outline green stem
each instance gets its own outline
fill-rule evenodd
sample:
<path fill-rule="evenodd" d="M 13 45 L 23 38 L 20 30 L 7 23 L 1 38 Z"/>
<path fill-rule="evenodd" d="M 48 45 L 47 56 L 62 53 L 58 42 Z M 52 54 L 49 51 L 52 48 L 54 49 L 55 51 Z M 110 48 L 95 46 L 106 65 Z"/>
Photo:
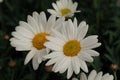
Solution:
<path fill-rule="evenodd" d="M 117 80 L 117 71 L 115 71 L 113 72 L 115 80 Z"/>
<path fill-rule="evenodd" d="M 14 80 L 15 71 L 13 69 L 11 74 L 13 74 L 11 76 L 11 80 Z"/>
<path fill-rule="evenodd" d="M 47 80 L 47 79 L 49 75 L 49 73 L 45 73 L 43 77 L 42 76 L 42 80 Z"/>
<path fill-rule="evenodd" d="M 93 0 L 93 5 L 95 9 L 96 9 L 98 5 L 97 2 L 98 4 L 97 0 Z"/>
<path fill-rule="evenodd" d="M 21 71 L 18 77 L 18 79 L 21 78 L 21 77 L 23 74 L 25 70 L 25 66 L 23 66 Z"/>
<path fill-rule="evenodd" d="M 5 3 L 9 10 L 12 11 L 13 9 L 12 5 L 11 5 L 6 1 L 8 0 L 5 0 Z"/>

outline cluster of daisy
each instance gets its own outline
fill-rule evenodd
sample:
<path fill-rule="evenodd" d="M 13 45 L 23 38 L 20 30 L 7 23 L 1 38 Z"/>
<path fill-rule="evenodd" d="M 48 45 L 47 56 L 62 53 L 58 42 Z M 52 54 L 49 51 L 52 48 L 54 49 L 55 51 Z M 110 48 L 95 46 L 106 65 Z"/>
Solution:
<path fill-rule="evenodd" d="M 48 66 L 52 65 L 52 71 L 62 73 L 67 72 L 67 79 L 70 79 L 73 74 L 73 73 L 78 74 L 81 72 L 81 78 L 80 80 L 113 80 L 113 76 L 108 74 L 105 74 L 102 78 L 102 72 L 101 72 L 97 74 L 95 70 L 92 71 L 88 77 L 88 79 L 87 78 L 85 74 L 81 71 L 88 72 L 88 68 L 86 62 L 93 62 L 93 57 L 95 56 L 99 56 L 99 53 L 93 49 L 100 46 L 102 44 L 98 42 L 98 37 L 97 35 L 93 35 L 86 37 L 85 37 L 87 33 L 89 27 L 87 23 L 84 21 L 83 21 L 78 24 L 78 22 L 76 18 L 73 19 L 75 20 L 68 19 L 71 17 L 77 12 L 81 12 L 76 10 L 78 3 L 71 0 L 59 0 L 55 2 L 57 3 L 52 3 L 52 7 L 53 6 L 55 10 L 51 9 L 48 9 L 48 11 L 51 15 L 47 20 L 46 15 L 44 12 L 40 12 L 40 14 L 36 12 L 33 12 L 32 16 L 29 15 L 27 18 L 27 22 L 21 21 L 19 22 L 19 26 L 18 26 L 14 29 L 17 31 L 12 32 L 12 34 L 13 38 L 10 39 L 11 45 L 16 48 L 17 51 L 29 51 L 25 59 L 24 64 L 26 64 L 32 60 L 33 69 L 36 70 L 38 69 L 39 65 L 42 61 L 48 60 L 48 62 L 44 65 Z M 75 80 L 75 79 L 76 78 L 72 79 Z"/>

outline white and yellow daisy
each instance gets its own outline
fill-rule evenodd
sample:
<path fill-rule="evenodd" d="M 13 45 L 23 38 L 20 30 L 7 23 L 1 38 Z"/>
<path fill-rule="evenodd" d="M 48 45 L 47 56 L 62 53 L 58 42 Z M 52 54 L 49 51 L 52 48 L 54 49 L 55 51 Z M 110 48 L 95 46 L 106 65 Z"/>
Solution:
<path fill-rule="evenodd" d="M 46 48 L 43 44 L 48 41 L 46 38 L 46 36 L 49 36 L 51 32 L 51 29 L 55 27 L 55 23 L 57 22 L 58 24 L 58 21 L 56 21 L 56 17 L 52 15 L 53 16 L 50 16 L 47 22 L 46 16 L 44 12 L 41 12 L 39 15 L 37 12 L 33 12 L 33 15 L 31 16 L 29 15 L 27 19 L 27 22 L 21 21 L 20 20 L 19 26 L 16 27 L 16 31 L 12 32 L 12 34 L 13 38 L 10 39 L 11 43 L 12 46 L 16 48 L 17 51 L 30 51 L 27 55 L 25 59 L 24 64 L 27 64 L 32 58 L 33 69 L 36 70 L 39 66 L 40 63 L 44 60 L 43 58 L 48 52 L 49 51 L 48 48 Z"/>
<path fill-rule="evenodd" d="M 57 3 L 55 4 L 56 3 L 52 3 L 52 5 L 55 10 L 51 9 L 48 9 L 48 11 L 49 13 L 57 16 L 58 17 L 71 17 L 75 14 L 73 13 L 79 12 L 81 11 L 76 11 L 76 9 L 78 5 L 78 3 L 76 2 L 73 3 L 72 0 L 59 0 L 55 2 Z"/>
<path fill-rule="evenodd" d="M 80 80 L 113 80 L 113 75 L 111 75 L 108 73 L 107 73 L 103 75 L 103 72 L 102 71 L 98 73 L 94 70 L 92 70 L 89 75 L 87 79 L 87 77 L 85 73 L 81 73 Z"/>
<path fill-rule="evenodd" d="M 87 65 L 85 61 L 89 62 L 93 62 L 93 60 L 92 56 L 97 56 L 100 54 L 94 50 L 92 50 L 92 49 L 97 47 L 101 45 L 101 43 L 98 43 L 97 35 L 87 36 L 89 37 L 84 38 L 88 30 L 88 26 L 85 21 L 82 21 L 79 25 L 78 27 L 77 23 L 77 19 L 75 18 L 73 23 L 71 20 L 69 20 L 63 23 L 62 27 L 60 28 L 62 28 L 62 32 L 61 33 L 55 30 L 51 30 L 53 31 L 53 36 L 49 36 L 46 38 L 50 41 L 48 43 L 47 41 L 44 45 L 54 51 L 44 57 L 47 59 L 51 59 L 46 63 L 47 67 L 49 65 L 55 64 L 54 65 L 52 70 L 55 72 L 57 72 L 64 73 L 67 69 L 67 76 L 68 80 L 72 75 L 74 71 L 76 75 L 77 74 L 80 72 L 80 67 L 83 71 L 88 72 L 88 70 Z"/>

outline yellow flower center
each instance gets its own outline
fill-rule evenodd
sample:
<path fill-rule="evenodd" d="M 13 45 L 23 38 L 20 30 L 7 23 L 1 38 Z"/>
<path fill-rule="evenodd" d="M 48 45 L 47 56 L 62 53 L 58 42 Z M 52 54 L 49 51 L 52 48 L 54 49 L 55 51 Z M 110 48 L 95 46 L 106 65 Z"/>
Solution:
<path fill-rule="evenodd" d="M 48 35 L 50 34 L 43 32 L 41 33 L 40 33 L 36 35 L 35 36 L 32 41 L 33 46 L 39 50 L 45 48 L 44 43 L 49 40 L 46 39 L 46 36 L 50 36 Z"/>
<path fill-rule="evenodd" d="M 60 10 L 62 16 L 64 16 L 72 12 L 71 11 L 71 10 L 67 8 L 63 9 Z"/>
<path fill-rule="evenodd" d="M 66 56 L 70 56 L 71 57 L 75 56 L 80 52 L 81 48 L 80 42 L 79 42 L 76 40 L 72 40 L 68 41 L 65 45 L 64 44 L 63 51 Z"/>

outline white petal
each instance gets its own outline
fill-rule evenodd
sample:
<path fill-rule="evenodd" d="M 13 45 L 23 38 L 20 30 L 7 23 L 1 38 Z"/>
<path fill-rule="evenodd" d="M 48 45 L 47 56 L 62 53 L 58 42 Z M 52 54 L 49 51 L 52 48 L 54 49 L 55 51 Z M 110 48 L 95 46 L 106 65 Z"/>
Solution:
<path fill-rule="evenodd" d="M 84 47 L 83 50 L 86 50 L 96 48 L 100 46 L 102 44 L 100 43 L 97 43 L 93 44 L 89 46 Z"/>
<path fill-rule="evenodd" d="M 88 24 L 87 26 L 85 21 L 82 21 L 79 25 L 77 33 L 77 38 L 79 41 L 83 39 L 85 36 L 88 30 Z"/>
<path fill-rule="evenodd" d="M 97 40 L 98 36 L 96 35 L 91 35 L 93 36 L 89 36 L 82 40 L 82 42 L 88 44 L 86 43 L 94 42 L 94 43 L 98 42 L 98 38 Z"/>
<path fill-rule="evenodd" d="M 56 71 L 57 67 L 58 67 L 59 63 L 61 60 L 62 59 L 64 58 L 60 56 L 59 58 L 58 56 L 58 58 L 52 69 L 52 71 Z M 62 56 L 63 56 L 63 55 L 62 54 Z"/>
<path fill-rule="evenodd" d="M 106 79 L 109 80 L 113 80 L 114 79 L 113 75 L 111 75 Z"/>
<path fill-rule="evenodd" d="M 44 12 L 41 12 L 39 18 L 39 27 L 42 33 L 43 32 L 45 31 L 46 23 L 47 23 L 46 16 Z"/>
<path fill-rule="evenodd" d="M 56 1 L 57 6 L 60 10 L 61 8 L 62 10 L 63 6 L 60 1 Z"/>
<path fill-rule="evenodd" d="M 64 58 L 60 60 L 59 63 L 56 68 L 54 72 L 57 72 L 61 70 L 61 67 L 64 67 L 63 63 L 65 62 L 67 58 L 64 56 L 62 57 Z"/>
<path fill-rule="evenodd" d="M 72 76 L 73 72 L 72 66 L 71 64 L 68 68 L 67 75 L 67 79 L 68 79 Z"/>
<path fill-rule="evenodd" d="M 67 40 L 66 37 L 59 32 L 53 29 L 52 31 L 54 36 L 57 37 L 62 40 L 65 41 Z"/>
<path fill-rule="evenodd" d="M 40 64 L 42 59 L 44 62 L 45 58 L 44 57 L 48 54 L 47 49 L 41 49 L 43 50 L 39 50 L 39 53 L 38 51 L 39 54 L 38 55 L 39 59 L 38 57 L 38 61 Z"/>
<path fill-rule="evenodd" d="M 11 41 L 13 39 L 24 42 L 31 43 L 32 39 L 29 39 L 24 37 L 18 33 L 17 32 L 13 35 L 12 33 L 13 36 L 14 37 L 9 40 Z"/>
<path fill-rule="evenodd" d="M 62 22 L 63 27 L 62 30 L 62 34 L 67 38 L 65 39 L 70 40 L 71 35 L 68 33 L 70 33 L 69 29 L 70 30 L 69 28 L 71 27 L 68 27 L 68 23 L 69 25 L 68 21 L 63 23 Z"/>
<path fill-rule="evenodd" d="M 110 76 L 109 73 L 105 73 L 107 74 L 104 74 L 102 79 L 106 77 Z"/>
<path fill-rule="evenodd" d="M 88 72 L 88 68 L 86 63 L 84 61 L 80 60 L 80 65 L 82 70 L 86 72 Z"/>
<path fill-rule="evenodd" d="M 31 42 L 31 39 L 25 37 L 17 32 L 12 32 L 12 36 L 16 38 L 17 39 L 21 40 L 22 41 Z M 10 40 L 11 42 L 11 39 Z"/>
<path fill-rule="evenodd" d="M 72 63 L 73 71 L 76 73 L 74 74 L 78 74 L 80 71 L 80 62 L 78 57 L 75 57 L 71 58 L 72 60 L 71 59 Z"/>
<path fill-rule="evenodd" d="M 101 79 L 104 80 L 113 80 L 114 79 L 113 75 L 108 75 L 110 76 L 107 76 Z"/>
<path fill-rule="evenodd" d="M 74 31 L 75 29 L 74 34 L 74 38 L 77 38 L 77 20 L 78 19 L 74 18 L 74 23 L 73 21 L 74 27 Z"/>
<path fill-rule="evenodd" d="M 63 32 L 61 30 L 63 29 L 60 29 L 64 26 L 60 23 L 64 23 L 65 22 L 65 18 L 63 17 L 60 18 L 58 18 L 55 24 L 56 27 L 54 29 L 60 32 Z"/>
<path fill-rule="evenodd" d="M 88 78 L 88 80 L 94 80 L 97 74 L 98 73 L 94 70 L 92 70 L 89 75 Z"/>
<path fill-rule="evenodd" d="M 73 23 L 75 28 L 77 28 L 77 20 L 75 16 L 74 21 Z"/>
<path fill-rule="evenodd" d="M 104 73 L 100 72 L 96 75 L 95 80 L 101 80 L 102 78 L 102 74 Z"/>
<path fill-rule="evenodd" d="M 91 55 L 92 56 L 99 56 L 99 53 L 97 51 L 93 50 L 86 50 L 85 52 Z"/>
<path fill-rule="evenodd" d="M 58 57 L 51 59 L 46 63 L 46 66 L 52 65 L 52 64 L 56 63 L 56 62 L 61 60 L 62 58 L 63 57 L 59 56 Z"/>
<path fill-rule="evenodd" d="M 72 80 L 79 80 L 76 78 L 72 78 Z"/>
<path fill-rule="evenodd" d="M 49 9 L 46 10 L 53 15 L 57 16 L 58 14 L 55 10 Z"/>
<path fill-rule="evenodd" d="M 39 66 L 38 60 L 38 56 L 36 54 L 34 57 L 33 55 L 32 63 L 34 71 L 35 70 L 37 70 Z"/>
<path fill-rule="evenodd" d="M 54 26 L 56 21 L 56 17 L 53 15 L 51 15 L 48 20 L 47 24 L 46 25 L 46 32 L 50 32 L 55 26 Z"/>
<path fill-rule="evenodd" d="M 87 53 L 85 51 L 81 51 L 80 55 L 79 53 L 79 58 L 84 61 L 84 60 L 88 62 L 93 62 L 93 58 Z"/>
<path fill-rule="evenodd" d="M 61 0 L 58 2 L 62 2 L 61 3 L 64 8 L 67 7 L 68 7 L 68 0 Z"/>
<path fill-rule="evenodd" d="M 62 51 L 62 47 L 51 42 L 47 42 L 43 44 L 48 48 L 52 50 L 58 51 Z M 53 46 L 53 44 L 54 44 L 54 45 Z"/>
<path fill-rule="evenodd" d="M 27 55 L 24 62 L 25 65 L 31 60 L 36 53 L 35 49 L 34 49 L 30 51 Z"/>
<path fill-rule="evenodd" d="M 71 66 L 70 62 L 71 64 L 70 60 L 71 62 L 70 58 L 66 58 L 66 59 L 61 66 L 60 73 L 64 73 L 68 68 L 70 64 Z"/>
<path fill-rule="evenodd" d="M 63 55 L 62 54 L 61 52 L 60 52 L 51 52 L 51 53 L 43 57 L 46 59 L 53 58 Z"/>
<path fill-rule="evenodd" d="M 58 66 L 61 60 L 63 59 L 64 55 L 59 55 L 61 56 L 57 56 L 56 59 L 56 61 L 52 69 L 52 71 L 56 71 L 56 69 Z M 55 59 L 55 58 L 51 58 L 54 59 Z M 63 53 L 62 52 L 62 54 L 63 54 Z"/>
<path fill-rule="evenodd" d="M 89 36 L 82 40 L 81 43 L 81 47 L 85 48 L 86 47 L 96 44 L 98 41 L 97 37 L 99 36 L 94 35 L 96 36 Z"/>
<path fill-rule="evenodd" d="M 37 33 L 36 29 L 29 24 L 23 21 L 21 21 L 19 22 L 20 26 L 21 26 L 29 30 L 35 34 L 37 34 Z"/>
<path fill-rule="evenodd" d="M 76 2 L 72 5 L 74 5 L 72 9 L 74 10 L 72 11 L 76 11 L 76 9 L 78 5 L 78 3 Z"/>
<path fill-rule="evenodd" d="M 26 38 L 31 39 L 34 37 L 34 34 L 30 31 L 20 26 L 18 27 L 16 27 L 16 31 L 17 33 L 22 35 L 22 36 Z"/>
<path fill-rule="evenodd" d="M 33 28 L 34 26 L 34 31 L 35 29 L 38 34 L 40 30 L 38 25 L 34 18 L 30 16 L 29 15 L 27 20 L 29 25 L 30 24 Z"/>
<path fill-rule="evenodd" d="M 16 50 L 20 51 L 24 51 L 31 50 L 32 46 L 32 44 L 28 42 L 15 39 L 16 38 L 11 38 L 11 40 L 10 44 L 14 47 L 16 47 Z"/>
<path fill-rule="evenodd" d="M 66 43 L 65 42 L 58 38 L 57 38 L 50 36 L 45 37 L 50 41 L 57 45 L 62 46 Z"/>
<path fill-rule="evenodd" d="M 50 49 L 48 48 L 46 48 L 47 55 L 49 52 L 50 54 Z"/>
<path fill-rule="evenodd" d="M 33 13 L 33 17 L 37 23 L 38 25 L 39 21 L 39 18 L 38 20 L 39 15 L 36 11 L 34 12 Z"/>
<path fill-rule="evenodd" d="M 25 45 L 27 47 L 31 47 L 32 43 L 31 45 L 31 40 L 26 39 L 26 40 L 22 38 L 21 39 L 13 38 L 12 38 L 10 39 L 11 43 L 12 43 L 20 45 Z M 23 40 L 22 41 L 22 39 L 23 39 Z"/>
<path fill-rule="evenodd" d="M 73 5 L 73 4 L 72 0 L 67 0 L 67 4 L 66 7 L 69 7 L 67 8 L 72 9 Z"/>
<path fill-rule="evenodd" d="M 74 39 L 74 34 L 75 30 L 73 29 L 75 29 L 73 24 L 71 20 L 69 18 L 68 22 L 67 26 L 68 24 L 67 30 L 69 37 L 69 39 Z"/>
<path fill-rule="evenodd" d="M 22 46 L 23 47 L 18 47 L 17 45 L 16 50 L 19 51 L 27 51 L 31 50 L 31 48 Z M 15 46 L 14 45 L 14 47 L 15 47 Z"/>
<path fill-rule="evenodd" d="M 80 78 L 80 80 L 87 80 L 87 78 L 85 74 L 86 73 L 81 73 Z"/>
<path fill-rule="evenodd" d="M 102 78 L 102 80 L 113 80 L 113 75 L 109 75 L 109 73 L 105 74 Z"/>
<path fill-rule="evenodd" d="M 59 11 L 59 9 L 55 3 L 52 3 L 53 8 L 57 11 Z"/>

